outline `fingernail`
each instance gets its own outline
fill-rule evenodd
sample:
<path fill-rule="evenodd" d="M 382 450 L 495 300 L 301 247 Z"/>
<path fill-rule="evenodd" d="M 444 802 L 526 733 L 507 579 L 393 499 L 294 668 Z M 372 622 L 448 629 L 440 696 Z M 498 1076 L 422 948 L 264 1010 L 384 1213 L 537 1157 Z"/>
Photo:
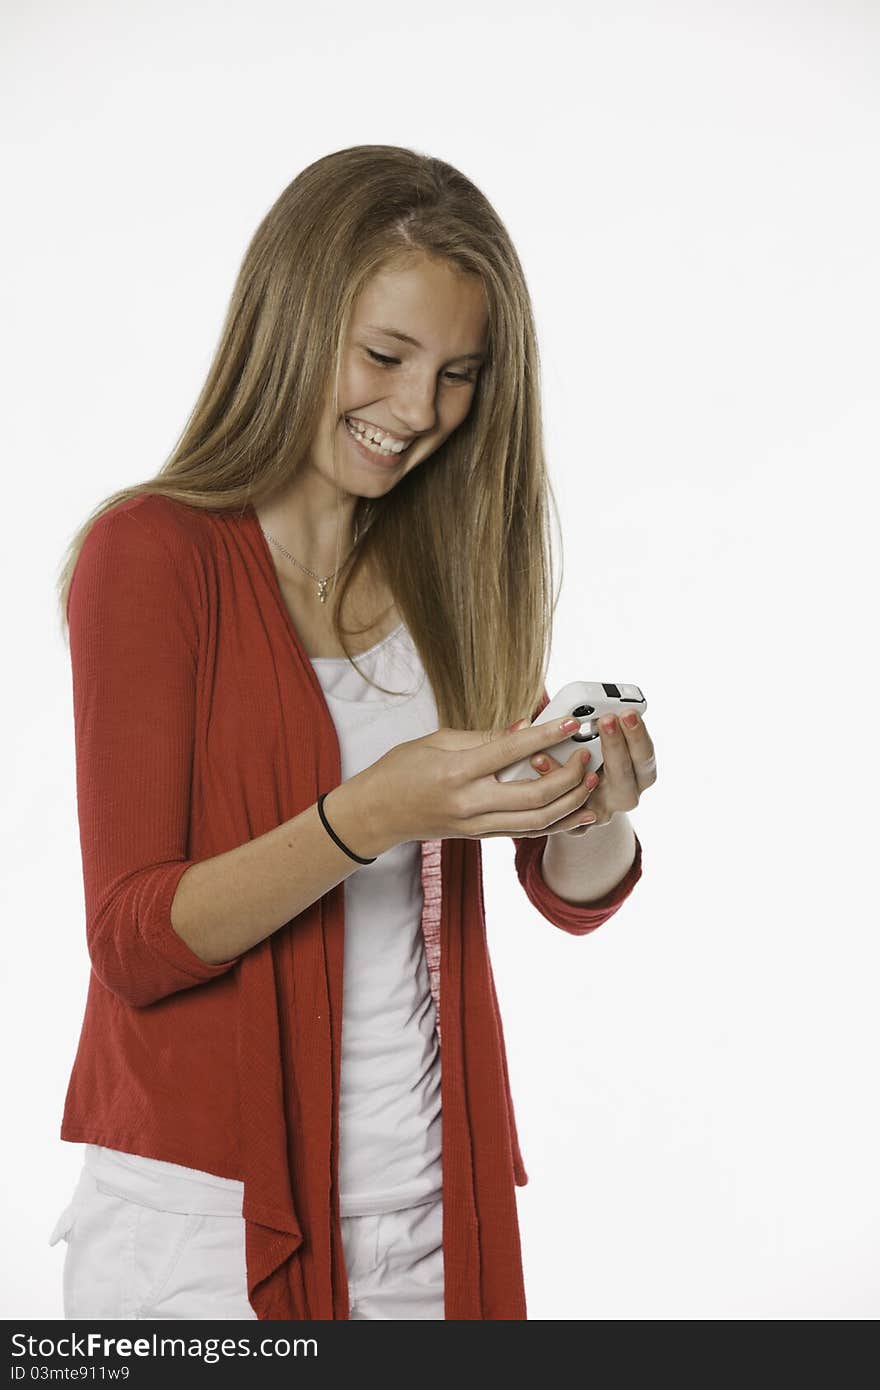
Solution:
<path fill-rule="evenodd" d="M 617 725 L 616 718 L 612 717 L 601 721 L 601 728 L 604 733 L 608 734 L 612 734 L 616 731 Z"/>
<path fill-rule="evenodd" d="M 578 823 L 580 825 L 587 825 L 595 823 L 597 816 L 591 813 L 583 817 Z"/>
<path fill-rule="evenodd" d="M 533 765 L 540 770 L 546 770 L 549 765 L 548 760 L 544 756 L 540 756 L 533 759 Z"/>
<path fill-rule="evenodd" d="M 564 731 L 569 732 L 577 730 L 580 728 L 580 720 L 570 717 L 562 721 L 560 728 Z"/>
<path fill-rule="evenodd" d="M 636 712 L 631 712 L 623 717 L 623 723 L 630 728 L 634 728 L 638 722 L 638 716 Z"/>

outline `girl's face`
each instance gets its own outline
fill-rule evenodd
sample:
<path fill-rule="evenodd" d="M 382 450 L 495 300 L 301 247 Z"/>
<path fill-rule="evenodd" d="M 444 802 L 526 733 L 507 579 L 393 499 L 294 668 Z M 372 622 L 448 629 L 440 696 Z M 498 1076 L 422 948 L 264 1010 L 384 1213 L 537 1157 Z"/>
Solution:
<path fill-rule="evenodd" d="M 341 415 L 334 420 L 331 403 L 322 422 L 316 467 L 332 482 L 334 478 L 331 446 L 335 432 L 340 486 L 352 495 L 379 497 L 436 450 L 468 414 L 487 342 L 488 313 L 480 279 L 451 268 L 448 264 L 422 257 L 409 269 L 378 272 L 358 298 L 342 360 L 340 380 Z M 357 425 L 380 431 L 378 448 L 360 435 L 360 442 L 352 434 Z M 381 447 L 404 443 L 402 453 Z"/>

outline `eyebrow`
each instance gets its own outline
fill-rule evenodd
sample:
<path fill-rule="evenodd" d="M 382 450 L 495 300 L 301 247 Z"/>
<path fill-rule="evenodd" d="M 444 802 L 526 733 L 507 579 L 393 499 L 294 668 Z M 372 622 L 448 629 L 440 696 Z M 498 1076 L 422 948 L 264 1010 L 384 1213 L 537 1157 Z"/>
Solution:
<path fill-rule="evenodd" d="M 423 347 L 417 340 L 401 331 L 389 327 L 367 324 L 365 328 L 390 336 L 417 348 Z M 485 353 L 476 352 L 460 354 L 449 361 L 472 360 L 481 360 L 485 357 Z"/>

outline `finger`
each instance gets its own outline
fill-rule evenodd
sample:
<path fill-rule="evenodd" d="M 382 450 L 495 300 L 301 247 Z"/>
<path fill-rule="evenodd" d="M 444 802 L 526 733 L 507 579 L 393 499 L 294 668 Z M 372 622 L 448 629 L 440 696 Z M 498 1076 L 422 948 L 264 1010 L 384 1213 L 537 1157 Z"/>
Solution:
<path fill-rule="evenodd" d="M 549 827 L 548 834 L 563 833 L 583 835 L 595 827 L 608 824 L 613 813 L 609 808 L 607 792 L 608 784 L 604 779 L 604 770 L 600 769 L 599 774 L 591 773 L 590 778 L 596 778 L 596 784 L 590 792 L 585 802 L 573 812 Z"/>
<path fill-rule="evenodd" d="M 551 771 L 555 771 L 566 764 L 550 754 L 543 752 L 531 756 L 530 765 L 541 774 L 545 774 Z M 526 718 L 522 718 L 507 726 L 506 733 L 517 731 L 530 722 Z M 577 748 L 568 758 L 567 763 L 570 768 L 575 767 L 575 760 L 578 756 Z M 584 750 L 584 760 L 585 764 L 590 761 L 592 755 L 588 750 Z M 577 776 L 581 775 L 579 770 Z"/>
<path fill-rule="evenodd" d="M 499 783 L 494 777 L 485 779 L 486 796 L 475 795 L 468 813 L 469 833 L 518 835 L 528 833 L 544 833 L 566 817 L 575 817 L 569 824 L 576 824 L 576 812 L 587 813 L 587 804 L 594 788 L 586 786 L 586 778 L 596 776 L 579 765 L 581 755 L 579 751 L 555 773 L 549 773 L 542 777 Z"/>
<path fill-rule="evenodd" d="M 634 710 L 620 719 L 620 725 L 628 746 L 637 786 L 640 791 L 653 784 L 656 779 L 656 762 L 653 742 L 640 715 Z M 628 725 L 626 720 L 634 720 L 634 724 Z"/>
<path fill-rule="evenodd" d="M 545 774 L 566 765 L 554 756 L 548 753 L 540 753 L 532 756 L 530 763 L 539 773 Z M 576 749 L 574 753 L 570 755 L 567 761 L 567 765 L 571 767 L 574 759 L 580 756 L 584 766 L 588 765 L 593 758 L 590 749 Z"/>
<path fill-rule="evenodd" d="M 599 729 L 603 758 L 603 770 L 609 798 L 612 804 L 618 806 L 634 805 L 638 803 L 638 787 L 628 743 L 615 716 L 603 716 L 599 721 Z"/>
<path fill-rule="evenodd" d="M 542 775 L 551 771 L 555 771 L 565 765 L 552 755 L 546 753 L 534 754 L 530 760 L 531 766 Z M 567 760 L 570 764 L 571 759 Z"/>
<path fill-rule="evenodd" d="M 559 817 L 549 822 L 542 827 L 525 833 L 532 837 L 562 833 L 582 835 L 586 833 L 596 825 L 606 824 L 610 818 L 604 799 L 604 784 L 599 773 L 596 784 L 576 806 L 566 814 L 561 814 L 564 805 L 563 801 L 554 802 L 547 809 L 548 813 Z M 595 779 L 598 774 L 590 774 Z"/>
<path fill-rule="evenodd" d="M 535 755 L 546 759 L 547 767 L 538 771 L 538 777 L 522 777 L 505 782 L 506 787 L 527 789 L 527 798 L 518 797 L 516 803 L 512 803 L 512 809 L 518 809 L 522 806 L 549 805 L 568 790 L 582 785 L 590 792 L 597 784 L 598 776 L 589 770 L 588 763 L 591 754 L 578 748 L 562 764 L 550 755 Z M 484 783 L 492 804 L 497 804 L 497 778 L 486 779 Z M 537 790 L 538 783 L 543 783 L 541 790 Z"/>
<path fill-rule="evenodd" d="M 564 765 L 557 759 L 545 753 L 533 755 L 530 761 L 531 766 L 541 774 L 557 769 Z M 524 717 L 508 726 L 505 732 L 509 733 L 518 730 L 529 721 Z M 534 780 L 532 779 L 518 779 L 522 780 Z"/>
<path fill-rule="evenodd" d="M 487 776 L 522 759 L 527 759 L 534 753 L 546 750 L 571 738 L 581 727 L 582 720 L 567 716 L 565 720 L 553 720 L 512 731 L 508 729 L 491 735 L 477 747 L 469 752 L 470 765 L 469 772 L 473 777 Z"/>
<path fill-rule="evenodd" d="M 567 771 L 568 777 L 564 779 L 559 778 L 560 788 L 570 785 L 575 785 L 579 780 L 583 780 L 590 791 L 598 784 L 598 775 L 588 767 L 593 757 L 589 749 L 579 749 L 574 751 L 565 762 L 560 762 L 550 754 L 535 754 L 529 762 L 538 772 L 540 777 L 546 779 L 563 769 Z"/>

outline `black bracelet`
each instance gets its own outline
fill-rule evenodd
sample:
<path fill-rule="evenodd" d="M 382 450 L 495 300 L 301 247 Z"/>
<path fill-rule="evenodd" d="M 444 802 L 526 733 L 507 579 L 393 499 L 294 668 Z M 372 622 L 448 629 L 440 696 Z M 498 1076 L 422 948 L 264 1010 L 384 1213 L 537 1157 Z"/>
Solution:
<path fill-rule="evenodd" d="M 317 805 L 318 812 L 324 826 L 335 843 L 354 860 L 362 864 L 367 864 L 375 862 L 376 857 L 370 858 L 362 858 L 349 849 L 336 834 L 328 822 L 325 815 L 323 807 L 323 803 L 326 797 L 329 793 L 325 792 L 318 798 Z"/>

